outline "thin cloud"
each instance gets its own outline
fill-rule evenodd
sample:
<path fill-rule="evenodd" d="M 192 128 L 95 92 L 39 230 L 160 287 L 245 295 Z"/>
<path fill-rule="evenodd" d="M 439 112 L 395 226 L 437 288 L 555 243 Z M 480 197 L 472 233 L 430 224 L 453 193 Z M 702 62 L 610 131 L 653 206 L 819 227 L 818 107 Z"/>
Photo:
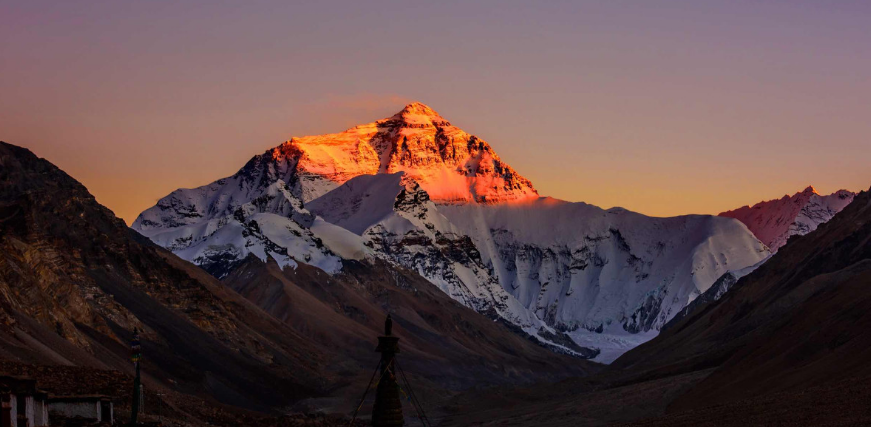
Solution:
<path fill-rule="evenodd" d="M 318 121 L 324 123 L 340 123 L 347 127 L 350 127 L 385 117 L 398 111 L 403 107 L 414 100 L 400 95 L 386 94 L 363 93 L 359 94 L 338 95 L 331 94 L 311 104 L 311 111 Z"/>

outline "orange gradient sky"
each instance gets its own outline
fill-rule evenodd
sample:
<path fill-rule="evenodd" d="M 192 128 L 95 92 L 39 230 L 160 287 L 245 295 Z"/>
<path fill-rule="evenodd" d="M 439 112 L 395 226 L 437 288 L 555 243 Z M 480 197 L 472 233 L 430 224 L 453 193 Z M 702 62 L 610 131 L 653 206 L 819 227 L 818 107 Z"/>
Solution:
<path fill-rule="evenodd" d="M 252 156 L 293 136 L 328 133 L 389 116 L 413 99 L 426 103 L 456 125 L 487 140 L 504 160 L 533 182 L 540 194 L 607 207 L 620 206 L 651 215 L 714 213 L 799 191 L 811 183 L 824 194 L 843 188 L 858 191 L 871 187 L 871 32 L 871 3 L 856 1 L 700 1 L 453 2 L 339 1 L 304 4 L 274 1 L 226 2 L 0 1 L 0 140 L 27 147 L 64 169 L 127 222 L 175 188 L 198 186 L 232 174 Z"/>

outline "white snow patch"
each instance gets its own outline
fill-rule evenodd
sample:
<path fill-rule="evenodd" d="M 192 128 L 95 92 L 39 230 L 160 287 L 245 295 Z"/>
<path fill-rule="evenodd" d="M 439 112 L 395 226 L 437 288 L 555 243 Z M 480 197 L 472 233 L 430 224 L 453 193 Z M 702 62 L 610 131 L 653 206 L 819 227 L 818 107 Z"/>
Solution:
<path fill-rule="evenodd" d="M 600 349 L 600 353 L 596 357 L 590 360 L 608 365 L 628 351 L 654 338 L 658 335 L 658 331 L 654 330 L 634 334 L 623 331 L 608 331 L 601 333 L 590 332 L 584 329 L 580 329 L 567 333 L 577 344 L 583 347 Z"/>
<path fill-rule="evenodd" d="M 322 217 L 317 217 L 311 227 L 311 231 L 334 253 L 342 258 L 347 259 L 362 260 L 368 256 L 372 256 L 372 251 L 368 247 L 364 246 L 362 237 L 343 228 L 327 222 Z"/>

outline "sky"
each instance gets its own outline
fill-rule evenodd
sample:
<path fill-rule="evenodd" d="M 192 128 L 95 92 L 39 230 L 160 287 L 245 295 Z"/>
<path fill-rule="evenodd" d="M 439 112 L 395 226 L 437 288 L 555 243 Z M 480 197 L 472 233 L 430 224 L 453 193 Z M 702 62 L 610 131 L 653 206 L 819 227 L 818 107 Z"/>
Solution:
<path fill-rule="evenodd" d="M 823 194 L 843 188 L 858 191 L 871 187 L 871 2 L 814 0 L 656 1 L 329 1 L 307 2 L 267 1 L 0 1 L 0 140 L 28 148 L 67 171 L 127 223 L 175 188 L 199 186 L 234 173 L 251 157 L 294 136 L 330 133 L 392 115 L 410 101 L 424 102 L 457 126 L 488 141 L 504 160 L 532 182 L 542 195 L 608 207 L 619 206 L 650 215 L 711 214 L 800 191 L 810 184 Z"/>

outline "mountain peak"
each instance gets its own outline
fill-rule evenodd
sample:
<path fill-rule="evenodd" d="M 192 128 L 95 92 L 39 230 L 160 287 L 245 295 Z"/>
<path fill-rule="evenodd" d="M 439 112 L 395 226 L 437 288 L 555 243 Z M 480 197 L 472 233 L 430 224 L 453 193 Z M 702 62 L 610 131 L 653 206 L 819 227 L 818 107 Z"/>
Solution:
<path fill-rule="evenodd" d="M 412 102 L 404 107 L 401 111 L 397 113 L 388 120 L 405 124 L 414 127 L 434 125 L 435 126 L 448 126 L 451 124 L 440 116 L 437 112 L 427 105 L 420 102 Z"/>
<path fill-rule="evenodd" d="M 812 185 L 809 185 L 807 188 L 802 191 L 802 193 L 819 194 Z"/>
<path fill-rule="evenodd" d="M 440 117 L 438 113 L 426 104 L 419 102 L 415 101 L 406 105 L 398 114 L 399 115 L 409 114 L 428 115 L 426 116 Z"/>

